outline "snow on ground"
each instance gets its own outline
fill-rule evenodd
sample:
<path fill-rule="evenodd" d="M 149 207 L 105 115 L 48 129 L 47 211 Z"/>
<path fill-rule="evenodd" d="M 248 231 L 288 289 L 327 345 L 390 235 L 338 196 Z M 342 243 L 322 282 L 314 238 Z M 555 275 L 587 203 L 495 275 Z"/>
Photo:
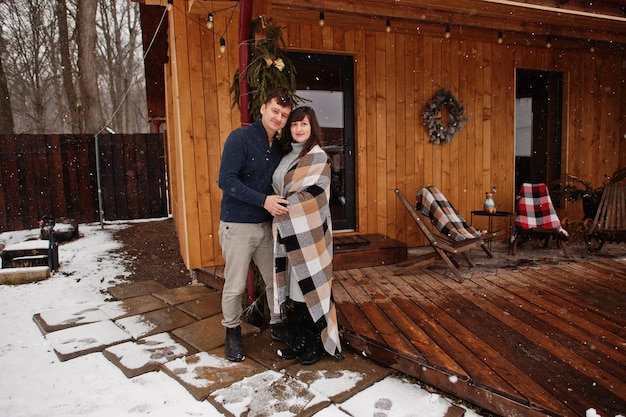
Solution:
<path fill-rule="evenodd" d="M 152 416 L 222 416 L 208 401 L 198 401 L 177 382 L 163 372 L 151 372 L 129 379 L 100 352 L 61 362 L 52 349 L 51 341 L 45 338 L 33 320 L 33 314 L 62 309 L 78 310 L 83 307 L 87 309 L 105 302 L 107 297 L 106 288 L 122 283 L 129 274 L 119 258 L 110 254 L 121 245 L 112 239 L 112 231 L 127 226 L 121 222 L 102 227 L 98 224 L 79 225 L 80 238 L 62 244 L 59 249 L 60 268 L 49 279 L 34 283 L 18 285 L 0 285 L 0 367 L 2 374 L 0 381 L 0 416 L 21 417 L 88 416 L 92 417 Z M 316 417 L 345 416 L 399 416 L 442 417 L 451 404 L 450 400 L 428 392 L 416 385 L 393 376 L 385 379 L 349 399 L 339 407 L 334 405 L 317 413 Z M 39 230 L 0 233 L 0 243 L 7 245 L 38 237 Z M 477 417 L 473 411 L 466 411 L 465 417 Z M 350 375 L 346 375 L 346 384 L 350 384 Z"/>

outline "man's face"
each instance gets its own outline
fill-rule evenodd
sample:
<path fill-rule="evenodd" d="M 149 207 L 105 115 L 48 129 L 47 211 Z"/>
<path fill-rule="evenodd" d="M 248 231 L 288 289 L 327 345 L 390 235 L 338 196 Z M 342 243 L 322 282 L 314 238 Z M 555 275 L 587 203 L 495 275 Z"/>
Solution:
<path fill-rule="evenodd" d="M 267 131 L 272 135 L 284 127 L 291 111 L 291 107 L 285 107 L 278 104 L 275 98 L 269 103 L 263 104 L 260 110 L 262 123 Z"/>

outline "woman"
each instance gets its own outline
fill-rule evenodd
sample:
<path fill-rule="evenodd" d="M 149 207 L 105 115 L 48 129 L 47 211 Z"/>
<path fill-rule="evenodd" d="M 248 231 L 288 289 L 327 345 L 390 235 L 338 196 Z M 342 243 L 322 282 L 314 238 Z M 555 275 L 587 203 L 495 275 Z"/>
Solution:
<path fill-rule="evenodd" d="M 305 365 L 316 363 L 327 352 L 338 359 L 342 359 L 334 301 L 332 297 L 332 227 L 329 203 L 331 166 L 329 157 L 321 147 L 322 132 L 313 109 L 309 107 L 300 107 L 292 111 L 287 122 L 283 142 L 285 155 L 273 175 L 273 186 L 276 193 L 288 200 L 288 214 L 275 216 L 273 228 L 275 244 L 274 312 L 287 311 L 287 321 L 294 334 L 293 342 L 286 348 L 277 351 L 278 355 L 285 359 L 301 358 L 301 363 Z M 292 309 L 287 308 L 288 297 L 294 305 Z"/>

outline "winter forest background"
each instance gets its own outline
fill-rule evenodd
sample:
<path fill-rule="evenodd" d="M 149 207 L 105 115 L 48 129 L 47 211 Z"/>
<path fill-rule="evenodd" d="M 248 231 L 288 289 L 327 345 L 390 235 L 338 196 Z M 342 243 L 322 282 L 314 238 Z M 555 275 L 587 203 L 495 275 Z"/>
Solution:
<path fill-rule="evenodd" d="M 143 54 L 139 5 L 128 0 L 0 0 L 0 134 L 28 134 L 97 133 L 107 126 L 117 133 L 148 133 Z"/>

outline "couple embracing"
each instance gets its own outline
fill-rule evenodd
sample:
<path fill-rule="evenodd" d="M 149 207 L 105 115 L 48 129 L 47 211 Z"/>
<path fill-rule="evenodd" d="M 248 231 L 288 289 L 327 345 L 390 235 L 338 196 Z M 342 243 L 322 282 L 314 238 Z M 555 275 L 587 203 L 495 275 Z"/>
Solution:
<path fill-rule="evenodd" d="M 237 362 L 244 359 L 245 355 L 241 338 L 242 294 L 245 290 L 250 260 L 254 261 L 265 282 L 267 302 L 270 312 L 270 328 L 272 339 L 285 343 L 285 347 L 276 352 L 284 359 L 300 358 L 301 363 L 307 365 L 315 363 L 326 353 L 342 359 L 335 306 L 332 294 L 332 224 L 329 204 L 331 167 L 329 157 L 321 147 L 323 136 L 314 111 L 309 106 L 293 109 L 293 99 L 286 90 L 278 89 L 270 92 L 260 110 L 260 116 L 251 125 L 235 129 L 226 140 L 220 166 L 219 185 L 223 192 L 221 207 L 219 237 L 225 264 L 222 298 L 223 325 L 226 329 L 225 350 L 226 359 Z M 283 136 L 279 141 L 276 134 L 281 131 Z"/>

